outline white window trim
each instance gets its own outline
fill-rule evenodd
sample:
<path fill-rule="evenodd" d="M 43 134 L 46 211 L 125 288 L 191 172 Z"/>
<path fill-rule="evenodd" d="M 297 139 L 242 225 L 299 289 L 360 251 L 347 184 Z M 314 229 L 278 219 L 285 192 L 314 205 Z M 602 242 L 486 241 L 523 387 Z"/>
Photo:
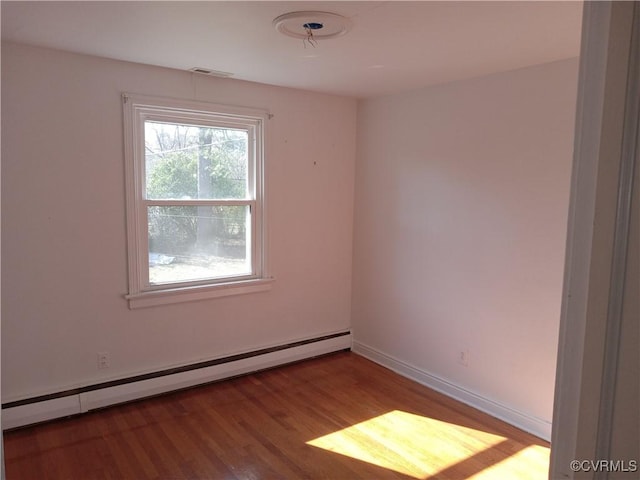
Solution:
<path fill-rule="evenodd" d="M 263 110 L 124 93 L 122 97 L 124 109 L 124 135 L 126 182 L 126 202 L 129 293 L 125 296 L 131 309 L 174 303 L 265 291 L 270 289 L 274 279 L 268 275 L 266 223 L 266 199 L 264 193 L 265 174 L 264 169 L 264 129 L 270 115 Z M 148 238 L 146 209 L 149 203 L 144 194 L 144 148 L 142 140 L 144 136 L 144 122 L 148 119 L 161 120 L 165 118 L 171 121 L 182 120 L 206 124 L 207 118 L 219 124 L 222 120 L 226 124 L 253 128 L 255 144 L 251 146 L 255 151 L 255 179 L 249 183 L 255 190 L 250 200 L 215 201 L 215 203 L 238 203 L 250 205 L 252 210 L 252 244 L 251 248 L 253 271 L 250 275 L 199 282 L 185 282 L 163 285 L 148 285 Z M 163 203 L 154 200 L 153 204 Z"/>

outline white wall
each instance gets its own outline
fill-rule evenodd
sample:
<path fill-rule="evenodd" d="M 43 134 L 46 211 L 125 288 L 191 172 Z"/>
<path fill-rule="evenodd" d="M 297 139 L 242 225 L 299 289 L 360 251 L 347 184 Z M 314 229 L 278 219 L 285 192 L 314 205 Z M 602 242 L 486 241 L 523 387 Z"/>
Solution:
<path fill-rule="evenodd" d="M 350 325 L 351 258 L 356 115 L 356 100 L 230 80 L 217 79 L 184 72 L 9 44 L 2 51 L 2 402 L 217 357 L 347 329 Z M 124 295 L 127 291 L 122 108 L 120 95 L 123 91 L 269 109 L 274 116 L 268 125 L 267 163 L 269 214 L 270 259 L 276 282 L 269 292 L 129 311 Z M 97 370 L 96 352 L 111 353 L 111 368 Z"/>
<path fill-rule="evenodd" d="M 354 241 L 353 326 L 356 346 L 387 360 L 391 366 L 404 365 L 427 378 L 442 380 L 467 399 L 487 401 L 508 417 L 513 411 L 533 421 L 525 426 L 543 436 L 550 434 L 564 258 L 577 78 L 577 58 L 361 102 L 358 109 L 358 128 Z M 458 363 L 459 351 L 468 350 L 468 367 Z"/>

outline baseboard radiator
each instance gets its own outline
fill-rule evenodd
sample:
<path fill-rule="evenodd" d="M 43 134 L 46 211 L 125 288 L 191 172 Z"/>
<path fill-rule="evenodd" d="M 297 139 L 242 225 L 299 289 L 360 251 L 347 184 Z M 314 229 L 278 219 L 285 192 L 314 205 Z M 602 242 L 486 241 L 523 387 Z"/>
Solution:
<path fill-rule="evenodd" d="M 348 330 L 323 336 L 294 342 L 178 367 L 110 381 L 35 397 L 8 402 L 2 405 L 2 429 L 6 430 L 78 414 L 113 405 L 234 377 L 351 348 L 352 336 Z"/>

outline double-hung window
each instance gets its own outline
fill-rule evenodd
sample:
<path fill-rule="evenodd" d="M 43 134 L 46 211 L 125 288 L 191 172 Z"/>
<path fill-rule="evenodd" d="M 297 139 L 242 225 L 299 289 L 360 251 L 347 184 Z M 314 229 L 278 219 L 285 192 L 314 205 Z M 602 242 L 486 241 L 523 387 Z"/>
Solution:
<path fill-rule="evenodd" d="M 263 111 L 194 102 L 155 98 L 124 94 L 124 106 L 129 275 L 129 303 L 132 308 L 269 289 L 265 266 L 264 209 L 264 158 L 263 137 L 267 114 Z"/>

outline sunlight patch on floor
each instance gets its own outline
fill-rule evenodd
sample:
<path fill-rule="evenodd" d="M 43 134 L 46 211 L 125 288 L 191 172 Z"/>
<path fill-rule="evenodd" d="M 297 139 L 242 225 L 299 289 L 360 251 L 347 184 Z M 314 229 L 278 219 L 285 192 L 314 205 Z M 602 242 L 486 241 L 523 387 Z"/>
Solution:
<path fill-rule="evenodd" d="M 519 480 L 547 480 L 548 467 L 550 456 L 550 448 L 537 445 L 531 445 L 521 450 L 506 458 L 468 478 L 468 480 L 494 480 L 498 478 L 516 478 Z"/>
<path fill-rule="evenodd" d="M 395 410 L 330 434 L 311 440 L 307 444 L 362 461 L 419 479 L 424 479 L 437 473 L 443 472 L 497 445 L 510 442 L 504 437 L 458 425 L 406 412 Z M 531 452 L 526 449 L 515 453 L 519 455 L 538 455 L 537 449 Z M 505 456 L 498 452 L 495 461 L 501 463 Z M 492 475 L 472 478 L 498 478 L 494 470 Z"/>

